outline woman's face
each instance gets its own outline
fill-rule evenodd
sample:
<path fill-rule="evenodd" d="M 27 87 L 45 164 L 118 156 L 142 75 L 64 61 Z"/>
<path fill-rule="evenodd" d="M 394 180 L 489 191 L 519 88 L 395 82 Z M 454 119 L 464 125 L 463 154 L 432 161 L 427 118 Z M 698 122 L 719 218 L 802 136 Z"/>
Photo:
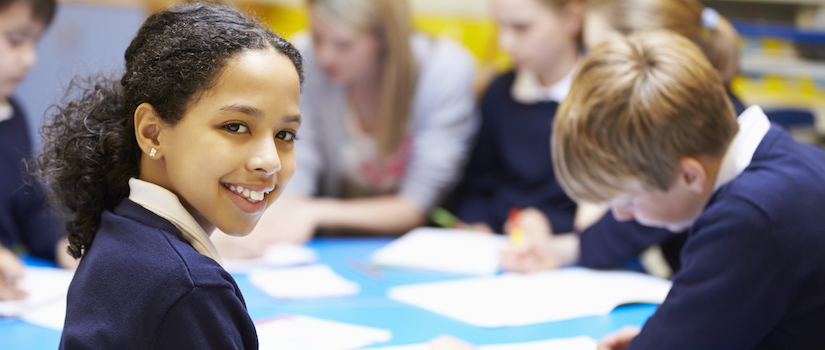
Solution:
<path fill-rule="evenodd" d="M 45 28 L 43 23 L 33 18 L 31 5 L 25 2 L 14 1 L 0 12 L 0 97 L 10 96 L 26 75 L 29 69 L 36 62 L 37 56 L 35 49 L 37 42 Z"/>
<path fill-rule="evenodd" d="M 202 93 L 175 126 L 161 125 L 157 138 L 159 154 L 148 162 L 160 162 L 156 178 L 150 180 L 174 192 L 188 210 L 207 231 L 211 232 L 210 224 L 224 232 L 235 235 L 247 234 L 253 229 L 266 208 L 278 197 L 293 175 L 295 168 L 295 137 L 301 123 L 299 107 L 300 84 L 297 72 L 292 62 L 284 55 L 271 49 L 246 51 L 229 60 L 219 75 L 214 87 Z"/>
<path fill-rule="evenodd" d="M 509 54 L 515 66 L 538 72 L 543 72 L 551 69 L 558 61 L 558 57 L 578 50 L 577 39 L 580 29 L 580 14 L 574 11 L 559 11 L 544 3 L 540 0 L 492 0 L 492 7 L 494 16 L 498 26 L 498 45 Z"/>
<path fill-rule="evenodd" d="M 371 33 L 363 32 L 334 19 L 326 16 L 316 9 L 310 8 L 310 18 L 313 42 L 317 61 L 322 68 L 328 79 L 337 84 L 346 86 L 354 83 L 361 79 L 372 77 L 378 72 L 381 60 L 381 44 L 379 39 Z"/>

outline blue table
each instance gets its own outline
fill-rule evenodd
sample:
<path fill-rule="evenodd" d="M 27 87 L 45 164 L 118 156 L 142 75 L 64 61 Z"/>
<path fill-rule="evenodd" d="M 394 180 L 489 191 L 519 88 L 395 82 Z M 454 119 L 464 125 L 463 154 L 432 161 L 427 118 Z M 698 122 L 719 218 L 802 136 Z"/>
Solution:
<path fill-rule="evenodd" d="M 621 306 L 607 316 L 591 317 L 527 326 L 490 329 L 476 327 L 435 314 L 425 310 L 387 299 L 385 293 L 387 288 L 405 284 L 436 281 L 465 277 L 464 275 L 394 269 L 383 269 L 379 280 L 352 267 L 354 261 L 366 261 L 371 252 L 390 242 L 390 238 L 321 238 L 313 241 L 308 245 L 319 253 L 319 262 L 327 264 L 345 278 L 359 283 L 363 289 L 358 296 L 341 298 L 301 301 L 275 301 L 254 287 L 245 275 L 233 275 L 244 295 L 251 317 L 255 320 L 270 318 L 278 314 L 298 314 L 380 328 L 390 329 L 393 334 L 391 341 L 374 346 L 399 345 L 424 342 L 442 334 L 450 334 L 478 345 L 485 344 L 541 340 L 545 339 L 586 335 L 597 339 L 625 325 L 642 325 L 655 310 L 655 305 L 633 305 Z M 0 319 L 0 350 L 11 349 L 56 349 L 59 343 L 60 332 L 35 326 L 18 320 Z M 30 263 L 39 264 L 35 261 L 26 260 Z"/>

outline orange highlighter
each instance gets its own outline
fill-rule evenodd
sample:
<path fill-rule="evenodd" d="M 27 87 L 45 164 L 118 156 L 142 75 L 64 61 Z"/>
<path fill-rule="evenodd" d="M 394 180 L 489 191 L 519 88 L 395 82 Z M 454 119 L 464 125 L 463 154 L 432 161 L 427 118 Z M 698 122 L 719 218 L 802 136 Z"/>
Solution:
<path fill-rule="evenodd" d="M 512 207 L 509 212 L 508 215 L 511 227 L 509 234 L 511 245 L 515 248 L 519 248 L 523 246 L 524 242 L 524 232 L 521 226 L 521 210 L 517 207 Z"/>

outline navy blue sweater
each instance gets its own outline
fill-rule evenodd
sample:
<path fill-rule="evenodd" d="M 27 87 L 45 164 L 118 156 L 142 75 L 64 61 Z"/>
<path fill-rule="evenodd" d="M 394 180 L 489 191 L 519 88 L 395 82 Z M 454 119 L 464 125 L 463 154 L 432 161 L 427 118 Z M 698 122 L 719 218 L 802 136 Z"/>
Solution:
<path fill-rule="evenodd" d="M 465 222 L 485 222 L 495 231 L 501 230 L 510 208 L 533 206 L 542 211 L 551 221 L 554 232 L 572 232 L 576 205 L 564 192 L 555 177 L 550 150 L 550 139 L 554 117 L 558 106 L 557 102 L 544 102 L 528 105 L 522 104 L 512 99 L 510 91 L 515 75 L 512 71 L 495 78 L 487 89 L 481 103 L 482 122 L 465 175 L 454 196 L 455 214 Z"/>
<path fill-rule="evenodd" d="M 774 124 L 757 148 L 751 163 L 742 174 L 715 192 L 701 215 L 688 232 L 688 238 L 682 252 L 682 270 L 674 276 L 672 290 L 664 302 L 644 326 L 642 332 L 631 343 L 629 349 L 823 349 L 825 343 L 825 228 L 825 150 L 796 142 L 785 132 Z"/>
<path fill-rule="evenodd" d="M 10 100 L 14 113 L 11 119 L 0 122 L 0 242 L 3 246 L 12 247 L 22 244 L 31 254 L 40 257 L 54 260 L 56 243 L 65 235 L 61 222 L 47 205 L 42 187 L 27 185 L 25 180 L 26 176 L 23 165 L 23 160 L 32 156 L 32 150 L 26 118 L 16 101 Z"/>
<path fill-rule="evenodd" d="M 249 316 L 241 293 L 231 276 L 214 260 L 199 253 L 183 239 L 176 227 L 169 222 L 126 198 L 111 212 L 104 212 L 101 224 L 92 244 L 85 252 L 69 289 L 66 318 L 59 349 L 258 349 L 255 326 Z"/>

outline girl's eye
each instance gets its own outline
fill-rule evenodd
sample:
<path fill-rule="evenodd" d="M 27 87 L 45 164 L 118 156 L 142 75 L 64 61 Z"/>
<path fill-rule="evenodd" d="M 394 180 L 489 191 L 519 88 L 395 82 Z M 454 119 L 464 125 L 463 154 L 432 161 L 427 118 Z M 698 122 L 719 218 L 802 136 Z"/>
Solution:
<path fill-rule="evenodd" d="M 281 139 L 285 141 L 292 141 L 297 140 L 297 136 L 295 133 L 288 131 L 281 131 L 276 134 L 276 138 Z"/>
<path fill-rule="evenodd" d="M 245 125 L 240 123 L 231 123 L 223 126 L 224 129 L 234 133 L 244 133 L 248 132 L 249 128 Z"/>

